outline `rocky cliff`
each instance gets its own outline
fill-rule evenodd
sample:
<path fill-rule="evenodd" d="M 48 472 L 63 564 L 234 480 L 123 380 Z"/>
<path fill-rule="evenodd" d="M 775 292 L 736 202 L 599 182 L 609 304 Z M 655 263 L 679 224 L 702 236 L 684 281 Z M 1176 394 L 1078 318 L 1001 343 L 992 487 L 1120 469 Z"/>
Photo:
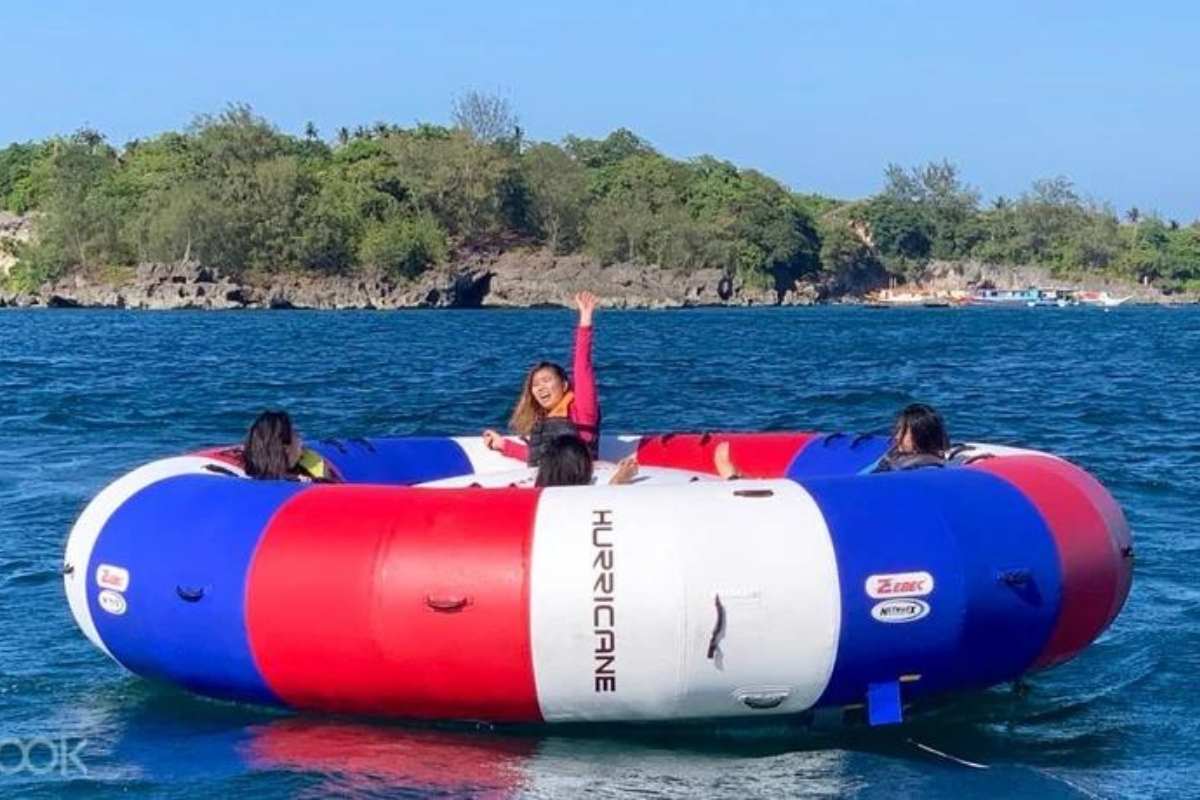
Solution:
<path fill-rule="evenodd" d="M 541 251 L 471 255 L 452 265 L 431 270 L 412 281 L 399 281 L 383 274 L 319 275 L 290 273 L 261 279 L 235 280 L 217 270 L 194 263 L 138 265 L 130 277 L 115 282 L 77 274 L 28 294 L 0 294 L 0 306 L 93 307 L 148 309 L 224 309 L 253 308 L 364 309 L 518 307 L 569 305 L 574 292 L 587 289 L 599 294 L 609 308 L 664 308 L 709 305 L 766 305 L 814 303 L 818 295 L 816 287 L 798 284 L 783 291 L 748 286 L 715 269 L 678 273 L 649 266 L 622 264 L 604 266 L 584 257 L 557 257 Z"/>
<path fill-rule="evenodd" d="M 33 222 L 31 216 L 22 216 L 0 211 L 0 277 L 7 276 L 11 268 L 16 262 L 14 251 L 16 245 L 30 241 L 33 234 Z"/>

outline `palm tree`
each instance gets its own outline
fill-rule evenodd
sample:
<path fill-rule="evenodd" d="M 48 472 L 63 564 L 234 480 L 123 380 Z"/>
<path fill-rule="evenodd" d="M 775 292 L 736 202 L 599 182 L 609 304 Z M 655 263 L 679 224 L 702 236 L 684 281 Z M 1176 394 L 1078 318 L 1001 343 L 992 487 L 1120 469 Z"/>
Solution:
<path fill-rule="evenodd" d="M 308 121 L 305 125 L 304 132 L 305 138 L 311 140 L 316 140 L 319 136 L 318 130 L 313 121 Z"/>

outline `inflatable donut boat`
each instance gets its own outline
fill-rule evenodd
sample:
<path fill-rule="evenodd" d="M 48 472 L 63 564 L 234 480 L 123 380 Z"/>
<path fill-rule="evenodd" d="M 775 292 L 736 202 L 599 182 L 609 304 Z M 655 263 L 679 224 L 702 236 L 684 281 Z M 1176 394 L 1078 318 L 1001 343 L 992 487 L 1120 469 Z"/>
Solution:
<path fill-rule="evenodd" d="M 1084 471 L 1052 455 L 988 445 L 962 446 L 952 467 L 870 474 L 888 444 L 881 436 L 769 433 L 604 437 L 600 456 L 610 461 L 636 451 L 643 471 L 632 485 L 605 486 L 603 463 L 595 486 L 536 489 L 526 467 L 484 448 L 476 438 L 392 438 L 325 440 L 311 445 L 345 478 L 338 485 L 244 479 L 237 448 L 208 450 L 146 464 L 104 489 L 83 512 L 66 543 L 65 588 L 76 623 L 94 644 L 130 671 L 212 697 L 322 711 L 411 718 L 505 722 L 640 721 L 794 714 L 812 709 L 864 707 L 871 723 L 899 722 L 905 703 L 922 697 L 995 685 L 1070 659 L 1103 632 L 1121 609 L 1131 585 L 1132 549 L 1125 517 L 1108 492 Z M 724 482 L 711 474 L 713 448 L 726 440 L 746 478 Z"/>

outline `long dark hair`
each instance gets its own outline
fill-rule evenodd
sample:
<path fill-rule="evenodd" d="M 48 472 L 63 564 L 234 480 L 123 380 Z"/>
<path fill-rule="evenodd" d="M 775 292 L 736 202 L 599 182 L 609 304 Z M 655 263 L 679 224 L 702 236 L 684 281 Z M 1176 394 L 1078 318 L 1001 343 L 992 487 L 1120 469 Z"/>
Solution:
<path fill-rule="evenodd" d="M 512 431 L 522 436 L 528 436 L 538 421 L 546 416 L 546 411 L 533 395 L 532 386 L 534 376 L 543 369 L 551 370 L 569 389 L 569 381 L 566 371 L 559 365 L 553 362 L 542 361 L 537 363 L 527 372 L 520 395 L 510 418 L 510 427 Z"/>
<path fill-rule="evenodd" d="M 269 410 L 261 413 L 250 428 L 244 445 L 243 454 L 246 475 L 260 479 L 281 479 L 291 476 L 293 466 L 291 462 L 290 451 L 295 434 L 294 428 L 289 415 L 282 411 Z"/>
<path fill-rule="evenodd" d="M 541 487 L 583 485 L 590 484 L 593 474 L 593 460 L 588 446 L 578 436 L 557 436 L 546 442 L 539 462 L 535 485 Z"/>
<path fill-rule="evenodd" d="M 950 447 L 950 440 L 941 415 L 931 406 L 919 403 L 907 405 L 897 416 L 892 430 L 892 451 L 897 453 L 901 441 L 905 438 L 906 433 L 910 434 L 912 445 L 911 453 L 920 454 L 943 455 Z"/>

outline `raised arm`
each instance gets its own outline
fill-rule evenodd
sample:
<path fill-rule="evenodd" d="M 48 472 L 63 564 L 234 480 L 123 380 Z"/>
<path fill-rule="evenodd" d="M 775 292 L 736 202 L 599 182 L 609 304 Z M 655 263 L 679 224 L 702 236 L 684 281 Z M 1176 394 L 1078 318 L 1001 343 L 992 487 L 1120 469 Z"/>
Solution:
<path fill-rule="evenodd" d="M 574 297 L 579 311 L 579 320 L 575 336 L 572 374 L 571 378 L 574 397 L 569 416 L 576 425 L 583 440 L 590 444 L 596 443 L 599 433 L 600 410 L 592 359 L 593 328 L 592 323 L 596 302 L 595 296 L 588 292 L 581 292 Z"/>

